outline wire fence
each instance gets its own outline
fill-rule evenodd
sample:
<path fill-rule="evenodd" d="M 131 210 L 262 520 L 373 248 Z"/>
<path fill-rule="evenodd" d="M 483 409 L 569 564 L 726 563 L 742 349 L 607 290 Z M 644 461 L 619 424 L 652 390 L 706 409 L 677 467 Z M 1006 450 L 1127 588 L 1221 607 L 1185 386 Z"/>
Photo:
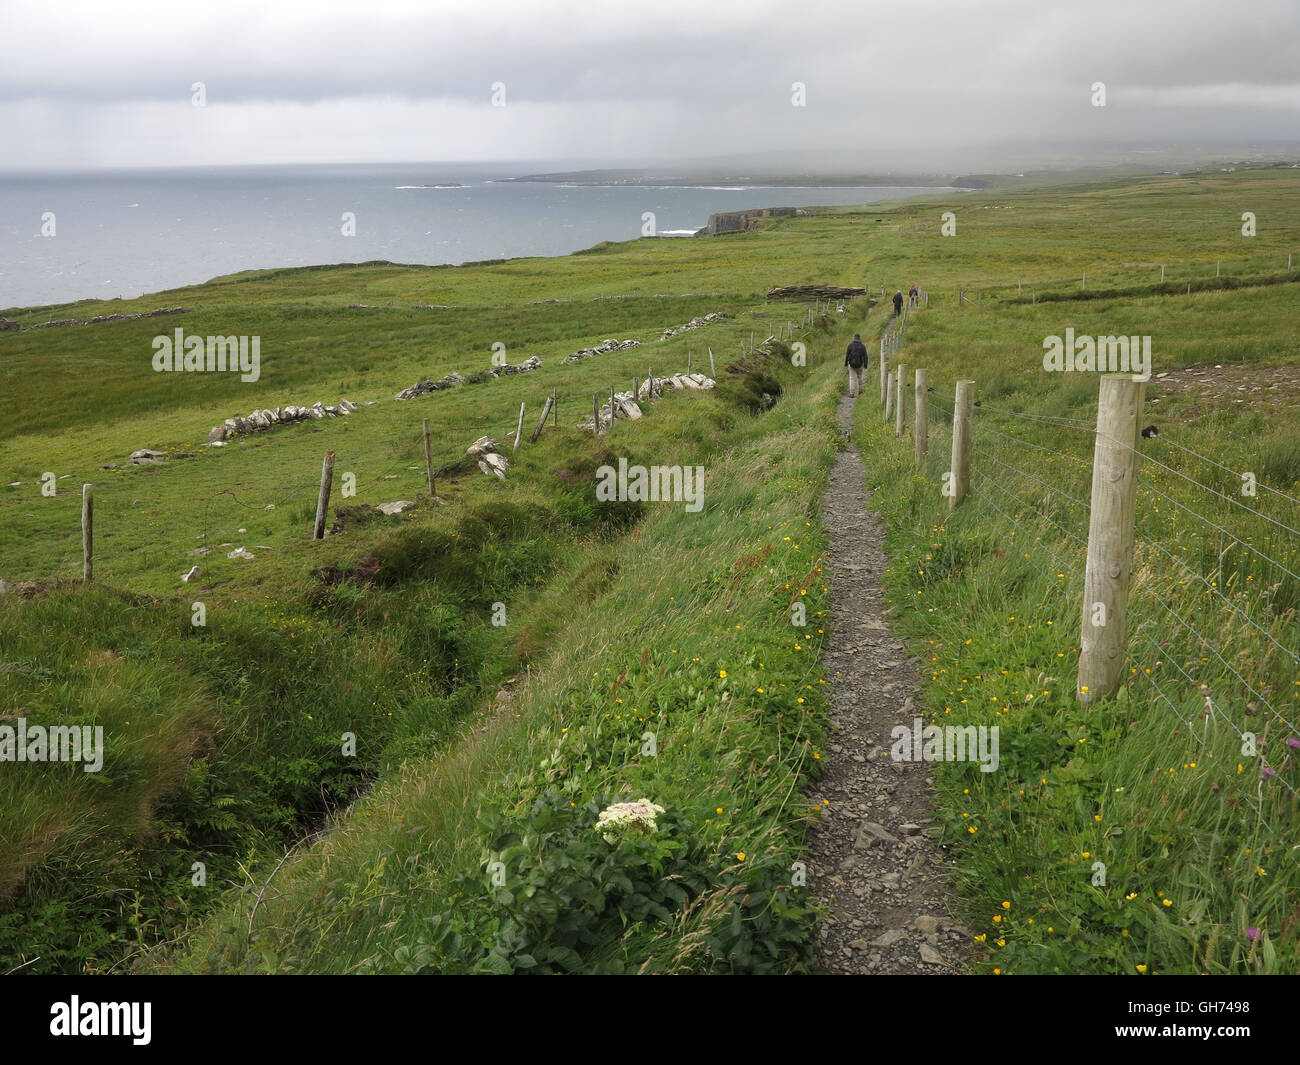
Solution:
<path fill-rule="evenodd" d="M 1139 443 L 1105 440 L 1133 452 L 1137 470 L 1133 552 L 1127 613 L 1127 681 L 1143 690 L 1199 743 L 1206 744 L 1213 722 L 1229 728 L 1241 746 L 1243 765 L 1259 772 L 1256 800 L 1250 804 L 1263 822 L 1269 788 L 1296 795 L 1300 735 L 1300 497 L 1192 448 L 1186 428 L 1176 423 L 1145 429 Z M 1093 448 L 1099 443 L 1097 422 L 1088 419 L 1040 415 L 978 401 L 970 416 L 970 501 L 1012 539 L 1025 545 L 1024 557 L 1047 583 L 1079 593 L 1080 606 L 1092 517 Z M 933 386 L 924 400 L 929 448 L 920 470 L 929 480 L 950 474 L 955 461 L 949 453 L 956 411 Z M 891 352 L 900 349 L 905 327 L 899 322 Z M 908 421 L 914 421 L 910 403 L 903 402 Z"/>
<path fill-rule="evenodd" d="M 1296 281 L 1300 262 L 1294 253 L 1275 252 L 1211 260 L 1189 260 L 1129 268 L 1114 272 L 1091 272 L 1082 270 L 1076 276 L 984 284 L 976 286 L 960 285 L 954 290 L 953 297 L 958 307 L 979 305 L 986 301 L 1035 303 L 1040 300 L 1047 301 L 1077 298 L 1091 292 L 1095 294 L 1129 292 L 1176 294 L 1224 289 L 1253 284 L 1270 284 Z"/>

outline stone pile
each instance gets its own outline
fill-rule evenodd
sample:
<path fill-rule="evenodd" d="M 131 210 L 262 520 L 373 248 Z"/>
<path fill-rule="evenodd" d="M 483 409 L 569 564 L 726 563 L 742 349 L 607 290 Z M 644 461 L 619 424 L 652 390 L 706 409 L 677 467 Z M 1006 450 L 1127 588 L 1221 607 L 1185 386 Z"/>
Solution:
<path fill-rule="evenodd" d="M 592 348 L 582 349 L 568 356 L 566 362 L 576 362 L 596 355 L 640 346 L 640 342 L 634 339 L 620 340 L 609 338 Z"/>
<path fill-rule="evenodd" d="M 721 312 L 713 312 L 701 317 L 696 317 L 686 324 L 664 330 L 660 339 L 665 340 L 685 332 L 696 329 L 715 321 L 725 319 L 731 316 Z"/>
<path fill-rule="evenodd" d="M 106 322 L 134 320 L 181 313 L 188 313 L 188 309 L 183 307 L 157 309 L 152 311 L 127 314 L 116 313 L 112 314 L 95 316 L 87 320 L 73 319 L 63 319 L 38 323 L 30 328 L 42 328 L 74 325 L 97 324 Z"/>
<path fill-rule="evenodd" d="M 484 436 L 473 442 L 467 450 L 467 455 L 477 459 L 480 470 L 487 475 L 494 475 L 501 480 L 505 480 L 505 472 L 509 463 L 505 456 L 497 452 L 499 444 L 488 437 Z"/>
<path fill-rule="evenodd" d="M 614 418 L 636 420 L 643 416 L 638 401 L 662 396 L 667 392 L 678 390 L 706 390 L 715 387 L 715 381 L 702 373 L 678 374 L 663 378 L 654 378 L 652 395 L 650 379 L 640 382 L 636 396 L 630 390 L 615 394 L 613 412 L 611 416 L 611 406 L 608 402 L 600 407 L 598 431 L 606 431 Z M 589 415 L 580 424 L 580 428 L 589 431 L 593 429 L 593 419 Z"/>
<path fill-rule="evenodd" d="M 395 399 L 406 400 L 465 383 L 470 379 L 454 371 L 438 381 L 426 381 L 420 382 L 396 394 Z M 531 356 L 521 364 L 500 366 L 484 372 L 484 377 L 479 379 L 490 378 L 494 379 L 509 375 L 532 371 L 541 367 L 542 363 L 538 356 Z"/>
<path fill-rule="evenodd" d="M 224 423 L 212 428 L 206 441 L 208 445 L 219 446 L 232 437 L 265 430 L 277 425 L 349 414 L 358 409 L 360 405 L 342 398 L 338 405 L 323 405 L 320 401 L 309 407 L 291 405 L 272 409 L 255 410 L 247 416 L 226 419 Z"/>

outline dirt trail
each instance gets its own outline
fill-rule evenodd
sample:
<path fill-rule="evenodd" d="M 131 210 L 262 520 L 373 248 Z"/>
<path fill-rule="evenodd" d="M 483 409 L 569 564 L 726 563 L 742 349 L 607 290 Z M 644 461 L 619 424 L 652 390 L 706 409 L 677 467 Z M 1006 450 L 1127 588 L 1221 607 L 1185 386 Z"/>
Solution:
<path fill-rule="evenodd" d="M 831 687 L 831 721 L 825 776 L 812 794 L 828 801 L 823 822 L 810 836 L 809 888 L 831 911 L 819 938 L 820 965 L 835 974 L 961 973 L 971 943 L 969 932 L 951 916 L 953 897 L 948 885 L 949 857 L 925 832 L 933 826 L 927 763 L 894 762 L 889 755 L 891 730 L 898 725 L 912 726 L 918 681 L 916 664 L 905 656 L 902 641 L 895 639 L 883 615 L 884 597 L 879 581 L 888 560 L 884 550 L 884 530 L 869 509 L 870 499 L 864 487 L 864 463 L 851 438 L 853 399 L 841 397 L 837 420 L 851 447 L 838 455 L 823 502 L 823 520 L 830 537 L 831 628 L 825 664 Z M 871 402 L 869 386 L 862 402 Z"/>

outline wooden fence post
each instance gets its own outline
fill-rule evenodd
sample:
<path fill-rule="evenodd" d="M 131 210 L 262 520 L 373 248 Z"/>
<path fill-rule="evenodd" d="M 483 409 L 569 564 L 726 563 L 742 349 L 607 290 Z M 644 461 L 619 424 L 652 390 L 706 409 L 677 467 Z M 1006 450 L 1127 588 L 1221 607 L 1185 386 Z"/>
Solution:
<path fill-rule="evenodd" d="M 520 412 L 519 412 L 517 428 L 512 453 L 517 452 L 522 433 L 522 428 L 525 409 L 525 403 L 521 402 Z"/>
<path fill-rule="evenodd" d="M 710 363 L 711 377 L 716 381 L 716 372 L 713 353 L 712 353 L 711 346 L 708 350 Z"/>
<path fill-rule="evenodd" d="M 1161 272 L 1160 281 L 1162 284 L 1165 280 L 1165 265 L 1162 264 L 1161 268 Z"/>
<path fill-rule="evenodd" d="M 951 462 L 948 507 L 950 511 L 962 503 L 969 492 L 970 480 L 970 467 L 973 402 L 975 381 L 961 380 L 956 383 L 952 435 Z"/>
<path fill-rule="evenodd" d="M 924 468 L 926 456 L 928 452 L 928 412 L 927 389 L 927 372 L 924 368 L 915 370 L 914 427 L 915 461 L 918 468 Z"/>
<path fill-rule="evenodd" d="M 545 402 L 539 421 L 530 438 L 530 443 L 536 443 L 544 427 L 553 405 L 554 400 L 554 396 L 548 396 Z"/>
<path fill-rule="evenodd" d="M 894 406 L 896 437 L 901 437 L 905 427 L 905 395 L 906 383 L 905 364 L 899 362 L 895 378 L 897 393 Z"/>
<path fill-rule="evenodd" d="M 888 355 L 885 350 L 885 346 L 883 336 L 881 342 L 880 365 L 881 389 L 881 401 L 884 405 L 887 401 L 887 389 L 888 375 L 887 371 Z"/>
<path fill-rule="evenodd" d="M 329 451 L 324 458 L 313 535 L 313 539 L 320 540 L 325 538 L 325 527 L 332 482 L 335 455 L 334 451 Z"/>
<path fill-rule="evenodd" d="M 553 388 L 552 396 L 553 400 L 552 415 L 552 420 L 553 428 L 558 429 L 558 390 Z"/>
<path fill-rule="evenodd" d="M 91 484 L 83 484 L 81 520 L 82 530 L 83 564 L 83 581 L 90 582 L 93 576 L 93 488 Z"/>
<path fill-rule="evenodd" d="M 894 400 L 894 381 L 897 370 L 892 370 L 888 373 L 886 393 L 884 416 L 887 425 L 892 415 L 893 404 Z"/>
<path fill-rule="evenodd" d="M 435 495 L 435 479 L 433 471 L 431 456 L 431 448 L 429 424 L 427 419 L 422 420 L 424 454 L 426 461 L 426 470 L 429 495 L 432 499 Z"/>
<path fill-rule="evenodd" d="M 1104 374 L 1100 379 L 1099 404 L 1094 453 L 1089 531 L 1081 620 L 1081 648 L 1078 667 L 1078 699 L 1086 704 L 1111 696 L 1123 677 L 1126 655 L 1126 618 L 1135 534 L 1135 512 L 1140 418 L 1144 400 L 1145 382 L 1129 374 Z"/>
<path fill-rule="evenodd" d="M 599 432 L 599 393 L 593 395 L 593 411 L 594 431 L 598 436 Z"/>
<path fill-rule="evenodd" d="M 687 367 L 687 371 L 688 375 L 691 371 L 692 361 L 692 352 L 688 350 Z M 751 348 L 752 346 L 752 333 L 751 335 Z"/>

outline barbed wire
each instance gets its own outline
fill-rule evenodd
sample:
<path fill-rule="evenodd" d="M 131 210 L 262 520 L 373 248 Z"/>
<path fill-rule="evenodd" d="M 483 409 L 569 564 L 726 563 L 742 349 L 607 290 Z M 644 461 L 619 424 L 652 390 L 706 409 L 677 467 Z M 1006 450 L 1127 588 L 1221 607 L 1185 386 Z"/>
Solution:
<path fill-rule="evenodd" d="M 1075 427 L 1083 429 L 1090 433 L 1094 431 L 1093 423 L 1083 420 L 1066 418 L 1058 416 L 1038 415 L 1032 415 L 1003 408 L 991 406 L 983 401 L 979 401 L 979 409 L 998 413 L 1027 420 L 1053 423 L 1068 427 Z"/>
<path fill-rule="evenodd" d="M 979 431 L 991 433 L 1019 444 L 1024 444 L 1042 451 L 1057 455 L 1070 461 L 1079 463 L 1086 468 L 1088 464 L 1086 460 L 1077 456 L 1067 454 L 1023 438 L 1001 433 L 986 426 L 979 426 Z"/>
<path fill-rule="evenodd" d="M 1242 471 L 1234 470 L 1220 463 L 1189 448 L 1163 436 L 1157 435 L 1155 439 L 1178 449 L 1234 475 L 1239 479 Z M 1300 504 L 1300 500 L 1256 480 L 1256 486 L 1283 497 L 1293 503 Z"/>
<path fill-rule="evenodd" d="M 972 443 L 972 452 L 988 459 L 1009 470 L 1036 482 L 1052 492 L 1085 509 L 1090 510 L 1089 503 L 1074 497 L 1050 484 L 1019 468 L 1003 462 L 991 454 L 976 447 Z"/>
<path fill-rule="evenodd" d="M 1140 477 L 1138 481 L 1139 487 L 1146 488 L 1213 528 L 1258 556 L 1276 566 L 1284 572 L 1300 581 L 1300 576 L 1275 559 L 1242 540 L 1221 526 L 1171 497 Z"/>

